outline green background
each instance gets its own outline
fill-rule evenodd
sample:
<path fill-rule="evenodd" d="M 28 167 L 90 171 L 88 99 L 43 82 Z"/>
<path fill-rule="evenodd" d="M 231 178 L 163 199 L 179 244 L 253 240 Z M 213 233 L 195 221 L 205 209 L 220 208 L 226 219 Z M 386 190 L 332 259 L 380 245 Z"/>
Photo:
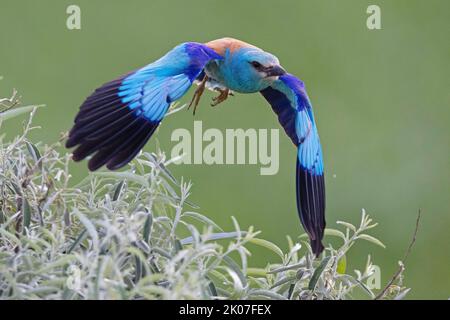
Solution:
<path fill-rule="evenodd" d="M 449 1 L 221 1 L 43 1 L 20 1 L 0 0 L 0 73 L 4 78 L 0 83 L 0 96 L 9 96 L 13 87 L 19 89 L 24 104 L 45 103 L 48 107 L 39 111 L 35 123 L 43 129 L 32 134 L 35 141 L 54 142 L 62 131 L 68 130 L 81 102 L 98 85 L 154 60 L 179 43 L 187 41 L 204 42 L 225 36 L 242 39 L 277 55 L 285 68 L 305 81 L 314 107 L 324 151 L 327 188 L 327 225 L 335 228 L 337 219 L 358 223 L 362 207 L 380 224 L 372 233 L 387 245 L 386 250 L 367 243 L 359 243 L 348 255 L 349 268 L 363 267 L 367 251 L 381 268 L 383 284 L 390 279 L 411 238 L 418 209 L 422 209 L 423 217 L 416 244 L 407 263 L 405 283 L 413 289 L 409 298 L 450 298 L 450 288 L 449 140 L 450 92 Z M 294 178 L 296 152 L 289 139 L 280 130 L 280 170 L 276 176 L 260 176 L 258 165 L 213 166 L 197 165 L 172 166 L 172 172 L 194 182 L 192 200 L 201 206 L 201 211 L 226 228 L 231 228 L 231 215 L 237 217 L 243 228 L 252 225 L 263 232 L 263 237 L 286 248 L 285 234 L 296 236 L 302 233 L 295 207 Z M 216 108 L 209 108 L 210 93 L 206 93 L 194 119 L 203 120 L 203 128 L 280 128 L 270 108 L 260 95 L 237 95 Z M 170 133 L 178 127 L 193 129 L 193 118 L 191 112 L 183 111 L 165 121 L 145 150 L 155 150 L 157 139 L 166 152 L 171 150 Z M 66 8 L 70 3 L 81 6 L 82 30 L 72 32 L 66 28 Z M 379 4 L 382 14 L 382 30 L 369 31 L 366 27 L 366 9 L 369 4 Z M 256 250 L 249 264 L 256 266 L 277 258 Z M 86 162 L 73 165 L 76 181 L 86 174 Z M 17 120 L 1 127 L 11 137 L 18 133 Z M 193 90 L 183 100 L 190 100 Z"/>

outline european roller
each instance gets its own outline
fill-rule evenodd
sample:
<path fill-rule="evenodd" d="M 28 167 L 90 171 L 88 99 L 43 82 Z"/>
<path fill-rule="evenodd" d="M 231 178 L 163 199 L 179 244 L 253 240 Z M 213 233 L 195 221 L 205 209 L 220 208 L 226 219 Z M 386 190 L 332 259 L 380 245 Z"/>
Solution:
<path fill-rule="evenodd" d="M 236 39 L 224 38 L 205 43 L 188 42 L 178 45 L 158 60 L 105 84 L 94 91 L 81 106 L 66 144 L 68 148 L 78 146 L 73 152 L 73 160 L 78 161 L 92 155 L 87 166 L 93 171 L 105 165 L 108 169 L 113 170 L 123 167 L 136 156 L 153 134 L 165 116 L 171 104 L 184 96 L 194 82 L 198 85 L 191 102 L 195 111 L 205 88 L 220 93 L 211 101 L 213 106 L 218 105 L 234 93 L 261 93 L 271 106 L 284 130 L 297 148 L 296 171 L 296 196 L 297 208 L 301 222 L 309 237 L 314 255 L 319 256 L 324 248 L 322 242 L 325 225 L 325 193 L 324 172 L 321 145 L 311 103 L 302 81 L 285 71 L 277 57 L 257 47 Z"/>

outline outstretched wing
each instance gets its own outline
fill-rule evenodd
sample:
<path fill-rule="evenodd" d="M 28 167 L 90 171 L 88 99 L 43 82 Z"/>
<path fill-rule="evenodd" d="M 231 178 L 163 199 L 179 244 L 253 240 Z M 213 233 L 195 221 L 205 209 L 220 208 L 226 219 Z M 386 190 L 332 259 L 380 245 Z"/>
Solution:
<path fill-rule="evenodd" d="M 325 226 L 325 190 L 322 153 L 321 146 L 317 129 L 315 122 L 311 104 L 302 81 L 290 74 L 287 74 L 282 76 L 270 87 L 260 92 L 270 104 L 287 134 L 298 148 L 297 160 L 296 179 L 297 207 L 302 224 L 310 238 L 312 249 L 317 257 L 324 249 L 321 241 L 323 237 Z"/>
<path fill-rule="evenodd" d="M 69 148 L 79 145 L 73 152 L 73 160 L 79 161 L 94 153 L 88 165 L 90 170 L 95 170 L 106 164 L 108 168 L 112 170 L 120 168 L 132 160 L 142 148 L 154 132 L 165 115 L 171 103 L 181 98 L 187 91 L 209 61 L 216 59 L 223 59 L 216 52 L 202 44 L 190 42 L 177 46 L 160 59 L 142 68 L 103 85 L 90 95 L 81 106 L 65 147 Z"/>

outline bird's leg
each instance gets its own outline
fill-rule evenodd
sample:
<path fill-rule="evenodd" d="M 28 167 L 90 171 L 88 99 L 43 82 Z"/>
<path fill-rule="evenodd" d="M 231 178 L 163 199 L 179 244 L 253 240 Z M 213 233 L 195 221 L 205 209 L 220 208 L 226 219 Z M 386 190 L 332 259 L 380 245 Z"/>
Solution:
<path fill-rule="evenodd" d="M 192 104 L 194 104 L 193 113 L 193 115 L 195 115 L 196 109 L 202 95 L 204 91 L 208 77 L 205 75 L 203 79 L 198 86 L 196 90 L 188 107 L 189 110 Z"/>
<path fill-rule="evenodd" d="M 226 89 L 215 88 L 217 89 L 215 90 L 221 93 L 216 97 L 212 99 L 213 101 L 211 104 L 212 107 L 216 106 L 227 99 L 229 95 L 233 95 L 233 94 L 228 88 Z"/>

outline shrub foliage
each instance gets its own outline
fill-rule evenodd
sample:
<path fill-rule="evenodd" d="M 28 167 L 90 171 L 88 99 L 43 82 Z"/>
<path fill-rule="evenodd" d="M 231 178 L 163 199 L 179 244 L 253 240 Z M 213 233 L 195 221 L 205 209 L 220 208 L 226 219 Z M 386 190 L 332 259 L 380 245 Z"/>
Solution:
<path fill-rule="evenodd" d="M 346 254 L 356 241 L 364 240 L 383 246 L 381 242 L 366 232 L 376 226 L 364 211 L 359 226 L 339 221 L 343 231 L 327 229 L 326 235 L 342 238 L 342 245 L 338 248 L 328 247 L 320 259 L 314 259 L 308 244 L 301 237 L 294 240 L 288 237 L 289 250 L 285 253 L 275 244 L 258 237 L 259 232 L 251 228 L 243 230 L 233 217 L 234 230 L 224 231 L 206 216 L 198 212 L 198 207 L 188 201 L 191 184 L 175 178 L 167 168 L 174 159 L 166 159 L 164 153 L 142 153 L 125 172 L 95 172 L 76 185 L 72 185 L 69 167 L 70 155 L 61 150 L 59 143 L 53 145 L 35 144 L 28 139 L 28 133 L 33 129 L 31 120 L 36 109 L 31 106 L 7 110 L 0 113 L 0 122 L 22 113 L 31 113 L 29 119 L 24 125 L 24 133 L 8 143 L 0 135 L 0 298 L 5 299 L 351 299 L 357 291 L 358 297 L 376 298 L 376 294 L 367 285 L 367 279 L 371 277 L 374 270 L 369 256 L 366 266 L 350 275 L 346 269 Z M 249 244 L 261 246 L 275 253 L 276 259 L 258 268 L 249 266 Z M 381 298 L 401 298 L 409 291 L 402 286 L 401 277 L 388 288 Z M 11 99 L 2 99 L 2 108 L 12 103 Z"/>

